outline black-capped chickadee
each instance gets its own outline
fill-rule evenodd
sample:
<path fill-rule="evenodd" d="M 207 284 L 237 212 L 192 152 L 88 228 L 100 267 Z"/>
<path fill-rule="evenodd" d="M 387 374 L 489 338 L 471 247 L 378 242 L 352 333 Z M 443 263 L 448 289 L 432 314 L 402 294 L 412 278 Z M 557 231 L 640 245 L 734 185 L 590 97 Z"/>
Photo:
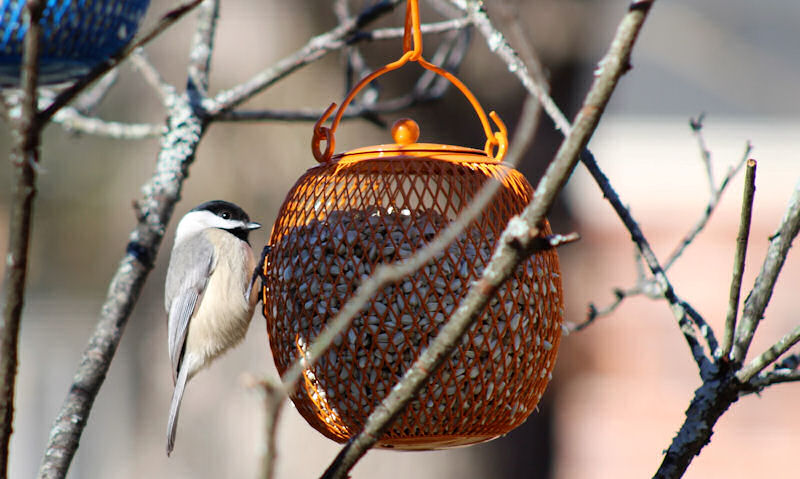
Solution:
<path fill-rule="evenodd" d="M 258 299 L 252 280 L 256 262 L 248 240 L 249 232 L 262 226 L 251 221 L 246 213 L 237 205 L 224 201 L 216 200 L 201 204 L 186 214 L 178 224 L 166 278 L 165 291 L 165 305 L 168 317 L 168 344 L 175 387 L 170 407 L 167 434 L 167 455 L 171 454 L 174 444 L 179 408 L 187 381 L 219 355 L 242 340 L 246 333 Z"/>

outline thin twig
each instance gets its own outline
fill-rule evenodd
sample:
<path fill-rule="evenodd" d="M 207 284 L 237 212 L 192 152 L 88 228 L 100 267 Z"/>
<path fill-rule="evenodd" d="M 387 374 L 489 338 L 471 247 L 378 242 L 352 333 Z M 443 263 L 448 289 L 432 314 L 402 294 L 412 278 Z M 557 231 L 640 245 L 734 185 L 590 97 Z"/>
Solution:
<path fill-rule="evenodd" d="M 753 389 L 749 391 L 742 391 L 742 395 L 758 393 L 767 387 L 778 384 L 800 382 L 800 371 L 774 371 L 755 377 L 748 383 Z"/>
<path fill-rule="evenodd" d="M 604 68 L 595 79 L 571 130 L 538 185 L 533 200 L 519 217 L 513 218 L 501 236 L 497 249 L 481 278 L 474 282 L 454 313 L 435 338 L 384 400 L 370 415 L 360 433 L 345 446 L 323 476 L 326 479 L 342 478 L 378 439 L 416 394 L 430 375 L 448 357 L 462 336 L 479 316 L 491 296 L 518 265 L 532 254 L 531 247 L 539 233 L 540 224 L 577 163 L 579 154 L 586 146 L 620 78 L 628 68 L 631 50 L 653 1 L 634 2 L 620 24 L 604 61 Z M 480 8 L 479 2 L 470 2 L 467 7 L 472 10 Z"/>
<path fill-rule="evenodd" d="M 706 144 L 704 136 L 702 132 L 704 126 L 703 122 L 705 118 L 705 113 L 703 112 L 695 119 L 690 119 L 690 127 L 695 135 L 700 150 L 701 158 L 706 171 L 706 176 L 712 198 L 715 194 L 716 189 L 717 190 L 713 176 L 713 168 L 711 156 L 711 153 Z"/>
<path fill-rule="evenodd" d="M 588 304 L 586 319 L 579 323 L 569 325 L 569 332 L 576 332 L 584 329 L 592 324 L 599 318 L 613 313 L 627 298 L 640 295 L 645 295 L 653 299 L 659 299 L 663 297 L 661 289 L 656 285 L 654 285 L 654 279 L 647 276 L 645 269 L 646 265 L 642 257 L 640 250 L 634 245 L 633 251 L 634 257 L 634 264 L 636 267 L 636 282 L 634 286 L 627 289 L 619 288 L 615 288 L 612 290 L 615 300 L 605 307 L 599 308 L 593 303 Z"/>
<path fill-rule="evenodd" d="M 664 270 L 668 271 L 679 258 L 700 232 L 704 230 L 712 214 L 718 205 L 723 193 L 724 193 L 733 177 L 736 176 L 747 160 L 752 150 L 752 145 L 748 141 L 745 146 L 745 150 L 741 158 L 732 169 L 731 167 L 718 188 L 712 188 L 710 199 L 703 213 L 697 222 L 681 240 L 667 259 L 664 264 Z"/>
<path fill-rule="evenodd" d="M 413 106 L 437 100 L 443 96 L 450 84 L 446 79 L 438 76 L 426 70 L 420 77 L 411 92 L 391 99 L 372 104 L 365 103 L 351 104 L 343 115 L 343 119 L 363 118 L 372 121 L 376 120 L 376 115 L 383 113 L 389 113 L 407 109 Z M 307 108 L 291 110 L 241 110 L 227 111 L 213 117 L 214 121 L 241 122 L 247 122 L 268 120 L 291 121 L 317 121 L 325 110 Z M 446 70 L 451 70 L 462 62 L 466 48 L 465 35 L 466 30 L 461 30 L 453 39 L 452 43 L 446 42 L 439 48 L 432 58 L 433 63 L 442 65 Z M 400 35 L 402 30 L 395 30 Z"/>
<path fill-rule="evenodd" d="M 302 67 L 322 57 L 329 52 L 340 48 L 345 45 L 345 39 L 352 35 L 369 22 L 373 21 L 381 15 L 393 9 L 402 0 L 384 0 L 363 12 L 357 17 L 325 33 L 313 38 L 298 50 L 257 74 L 249 80 L 231 89 L 220 92 L 212 99 L 206 100 L 204 106 L 209 119 L 213 119 L 222 114 L 233 109 L 288 75 Z"/>
<path fill-rule="evenodd" d="M 729 300 L 721 351 L 715 355 L 723 360 L 728 360 L 732 348 L 739 306 L 742 280 L 749 237 L 755 188 L 756 169 L 757 165 L 755 160 L 751 159 L 747 162 L 739 229 L 737 236 L 737 246 L 735 254 L 733 272 L 729 295 Z"/>
<path fill-rule="evenodd" d="M 737 379 L 744 383 L 748 382 L 753 377 L 771 364 L 792 347 L 800 341 L 800 325 L 798 325 L 772 346 L 750 362 L 736 373 Z"/>
<path fill-rule="evenodd" d="M 355 105 L 351 104 L 343 114 L 342 119 L 368 118 L 383 113 L 391 113 L 408 109 L 408 108 L 441 98 L 441 92 L 436 92 L 429 95 L 423 92 L 422 94 L 414 91 L 389 100 L 382 101 L 372 105 L 360 103 Z M 273 109 L 259 110 L 237 110 L 223 113 L 213 118 L 215 121 L 236 122 L 248 122 L 269 120 L 290 121 L 317 121 L 325 110 L 308 108 L 301 108 L 290 110 Z"/>
<path fill-rule="evenodd" d="M 743 394 L 757 393 L 769 386 L 775 384 L 800 381 L 800 369 L 797 368 L 800 364 L 800 354 L 795 354 L 786 357 L 770 371 L 766 373 L 762 372 L 751 378 L 747 384 L 751 390 L 744 391 Z"/>
<path fill-rule="evenodd" d="M 19 116 L 13 123 L 13 145 L 10 158 L 15 174 L 9 220 L 8 243 L 3 284 L 3 313 L 0 319 L 0 423 L 0 478 L 6 478 L 8 474 L 9 446 L 13 428 L 15 387 L 18 364 L 18 348 L 20 324 L 25 292 L 34 198 L 36 194 L 36 169 L 38 165 L 41 129 L 35 120 L 37 109 L 38 61 L 42 38 L 42 27 L 40 23 L 44 8 L 43 0 L 28 0 L 24 8 L 24 14 L 28 28 L 24 38 L 22 61 L 21 83 L 23 91 Z"/>
<path fill-rule="evenodd" d="M 166 13 L 161 19 L 146 32 L 138 34 L 135 39 L 107 60 L 95 66 L 85 75 L 77 80 L 73 85 L 61 92 L 47 108 L 39 112 L 36 120 L 41 124 L 45 123 L 62 107 L 68 103 L 80 93 L 91 83 L 104 74 L 118 65 L 136 49 L 148 43 L 176 22 L 204 0 L 188 0 L 187 2 Z"/>
<path fill-rule="evenodd" d="M 598 167 L 590 152 L 586 151 L 581 155 L 581 159 L 601 189 L 605 198 L 609 201 L 617 214 L 623 222 L 628 230 L 661 289 L 670 306 L 700 371 L 701 377 L 705 378 L 711 375 L 713 368 L 711 363 L 698 339 L 688 312 L 683 301 L 678 298 L 664 271 L 638 225 L 622 202 L 606 176 Z M 716 340 L 712 341 L 713 331 L 703 322 L 697 322 L 699 316 L 694 318 L 694 322 L 705 335 L 709 343 L 716 344 Z M 709 348 L 712 353 L 717 349 L 709 344 Z"/>
<path fill-rule="evenodd" d="M 424 35 L 442 33 L 463 29 L 472 23 L 465 17 L 463 18 L 457 18 L 435 22 L 425 23 L 420 25 L 420 30 Z M 368 40 L 389 40 L 403 37 L 405 29 L 396 27 L 390 27 L 388 28 L 376 29 L 371 31 L 359 32 L 347 42 L 352 43 Z"/>
<path fill-rule="evenodd" d="M 467 53 L 470 41 L 471 29 L 467 28 L 461 28 L 447 33 L 444 39 L 430 59 L 431 63 L 438 65 L 446 71 L 455 72 L 459 69 Z M 447 92 L 451 85 L 448 79 L 428 70 L 424 70 L 415 84 L 411 92 L 418 102 L 439 100 Z"/>
<path fill-rule="evenodd" d="M 628 289 L 613 288 L 614 299 L 611 303 L 604 307 L 598 309 L 594 303 L 589 303 L 587 310 L 587 316 L 582 322 L 568 324 L 568 333 L 581 331 L 591 325 L 599 318 L 613 313 L 627 298 L 643 294 L 642 288 L 638 285 Z"/>
<path fill-rule="evenodd" d="M 342 52 L 346 65 L 346 73 L 345 92 L 349 92 L 355 83 L 368 75 L 371 71 L 365 59 L 356 45 L 348 45 L 343 48 Z M 340 24 L 345 23 L 353 19 L 350 13 L 349 0 L 334 0 L 332 7 L 333 11 L 337 18 Z M 374 104 L 377 100 L 379 95 L 379 91 L 374 81 L 366 87 L 361 95 L 362 101 L 360 102 L 368 105 Z"/>
<path fill-rule="evenodd" d="M 81 115 L 92 115 L 99 105 L 105 98 L 115 84 L 119 76 L 119 69 L 113 69 L 104 75 L 96 82 L 94 86 L 83 91 L 75 100 L 73 106 Z"/>
<path fill-rule="evenodd" d="M 731 352 L 731 360 L 736 364 L 741 364 L 745 358 L 756 330 L 762 318 L 774 290 L 775 283 L 787 256 L 788 251 L 800 228 L 800 181 L 796 186 L 778 231 L 771 239 L 767 254 L 761 270 L 745 302 L 741 320 L 737 326 L 734 345 Z"/>
<path fill-rule="evenodd" d="M 252 383 L 252 387 L 256 388 L 263 401 L 264 417 L 263 429 L 264 439 L 261 444 L 263 448 L 260 452 L 261 458 L 260 470 L 258 475 L 259 479 L 272 479 L 274 476 L 274 467 L 276 455 L 276 446 L 277 426 L 279 418 L 286 400 L 283 388 L 279 383 L 269 379 L 258 381 L 251 377 L 248 382 Z"/>
<path fill-rule="evenodd" d="M 570 132 L 571 126 L 569 121 L 549 95 L 546 83 L 542 83 L 530 75 L 526 65 L 519 57 L 516 52 L 509 44 L 501 32 L 494 27 L 481 1 L 450 0 L 452 4 L 463 11 L 466 11 L 471 23 L 481 32 L 487 42 L 489 49 L 504 61 L 508 67 L 509 71 L 515 75 L 530 94 L 536 97 L 557 128 L 565 136 Z M 640 2 L 633 1 L 630 5 L 645 4 L 649 5 L 650 1 Z M 597 72 L 602 75 L 602 67 Z"/>
<path fill-rule="evenodd" d="M 798 370 L 800 367 L 800 353 L 785 356 L 781 361 L 774 365 L 774 371 L 783 370 Z"/>
<path fill-rule="evenodd" d="M 176 93 L 175 88 L 164 80 L 160 73 L 151 62 L 142 48 L 139 48 L 132 53 L 130 59 L 131 63 L 135 70 L 141 74 L 147 84 L 151 86 L 158 95 L 163 106 L 170 107 L 168 102 L 175 98 Z"/>
<path fill-rule="evenodd" d="M 199 105 L 208 96 L 209 78 L 209 69 L 214 47 L 214 39 L 219 13 L 219 0 L 204 0 L 198 9 L 198 23 L 193 36 L 190 52 L 188 69 L 187 90 L 191 101 Z"/>
<path fill-rule="evenodd" d="M 745 163 L 753 146 L 747 141 L 741 160 L 735 166 L 731 167 L 718 188 L 713 189 L 709 201 L 700 217 L 695 224 L 678 243 L 664 264 L 663 271 L 667 272 L 683 254 L 688 246 L 692 244 L 699 233 L 703 231 L 720 202 L 721 197 L 733 178 Z M 593 304 L 589 305 L 587 317 L 583 322 L 571 326 L 572 330 L 577 331 L 583 329 L 594 322 L 598 318 L 612 313 L 623 303 L 622 299 L 639 295 L 645 295 L 653 299 L 662 298 L 662 292 L 655 279 L 644 275 L 642 257 L 638 255 L 638 259 L 635 263 L 637 267 L 637 280 L 634 286 L 624 290 L 620 288 L 615 290 L 615 300 L 604 308 L 599 308 Z M 712 329 L 708 328 L 709 335 L 706 334 L 709 346 L 715 355 L 718 351 Z M 698 127 L 697 120 L 689 120 L 693 128 Z M 617 292 L 624 291 L 624 298 L 620 298 Z M 699 318 L 699 315 L 690 314 L 690 317 Z"/>
<path fill-rule="evenodd" d="M 61 125 L 66 132 L 88 134 L 122 140 L 137 140 L 149 138 L 155 138 L 161 135 L 165 127 L 161 125 L 142 123 L 125 123 L 105 120 L 98 118 L 85 116 L 76 109 L 66 105 L 53 116 L 53 122 Z"/>

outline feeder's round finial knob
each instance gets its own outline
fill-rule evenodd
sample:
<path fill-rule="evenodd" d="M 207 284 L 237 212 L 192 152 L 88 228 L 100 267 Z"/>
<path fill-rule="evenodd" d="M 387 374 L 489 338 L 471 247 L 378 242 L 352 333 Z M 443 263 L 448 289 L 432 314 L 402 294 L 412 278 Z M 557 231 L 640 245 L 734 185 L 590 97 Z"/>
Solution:
<path fill-rule="evenodd" d="M 413 119 L 404 118 L 396 121 L 392 127 L 391 132 L 394 142 L 400 145 L 408 145 L 416 142 L 419 137 L 420 131 L 418 124 Z"/>

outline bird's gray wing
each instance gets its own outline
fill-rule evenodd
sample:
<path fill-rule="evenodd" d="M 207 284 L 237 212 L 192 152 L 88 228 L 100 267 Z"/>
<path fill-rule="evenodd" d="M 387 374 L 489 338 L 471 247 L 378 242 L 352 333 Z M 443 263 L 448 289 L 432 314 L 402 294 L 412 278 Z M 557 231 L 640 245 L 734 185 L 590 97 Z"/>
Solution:
<path fill-rule="evenodd" d="M 165 293 L 165 304 L 168 317 L 168 347 L 172 365 L 173 381 L 177 380 L 190 320 L 194 312 L 200 303 L 215 261 L 213 245 L 200 233 L 183 241 L 173 248 L 166 280 Z"/>

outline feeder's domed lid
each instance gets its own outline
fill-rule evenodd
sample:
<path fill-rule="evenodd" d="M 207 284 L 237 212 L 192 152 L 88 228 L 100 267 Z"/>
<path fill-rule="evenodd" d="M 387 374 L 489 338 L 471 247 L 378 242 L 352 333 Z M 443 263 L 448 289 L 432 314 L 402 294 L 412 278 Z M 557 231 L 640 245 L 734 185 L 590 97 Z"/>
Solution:
<path fill-rule="evenodd" d="M 332 156 L 332 160 L 341 164 L 356 162 L 371 159 L 396 159 L 425 158 L 449 161 L 461 163 L 468 162 L 490 162 L 494 163 L 497 161 L 488 157 L 485 151 L 461 146 L 429 143 L 417 143 L 420 132 L 418 124 L 413 120 L 405 118 L 396 121 L 391 130 L 392 136 L 395 143 L 369 146 L 355 149 Z"/>

